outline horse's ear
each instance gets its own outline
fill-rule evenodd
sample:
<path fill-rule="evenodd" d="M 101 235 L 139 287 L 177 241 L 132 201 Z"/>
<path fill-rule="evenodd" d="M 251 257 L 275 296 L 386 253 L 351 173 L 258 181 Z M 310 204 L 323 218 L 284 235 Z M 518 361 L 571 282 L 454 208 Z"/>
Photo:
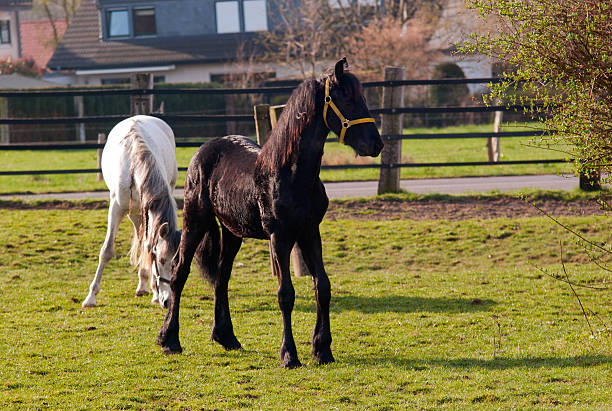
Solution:
<path fill-rule="evenodd" d="M 347 62 L 346 57 L 344 57 L 338 61 L 335 66 L 334 72 L 336 80 L 337 80 L 338 84 L 341 84 L 343 79 L 344 73 L 345 65 L 348 66 Z"/>
<path fill-rule="evenodd" d="M 160 237 L 165 239 L 168 236 L 169 232 L 169 226 L 168 222 L 164 222 L 160 227 L 159 229 L 159 233 Z"/>

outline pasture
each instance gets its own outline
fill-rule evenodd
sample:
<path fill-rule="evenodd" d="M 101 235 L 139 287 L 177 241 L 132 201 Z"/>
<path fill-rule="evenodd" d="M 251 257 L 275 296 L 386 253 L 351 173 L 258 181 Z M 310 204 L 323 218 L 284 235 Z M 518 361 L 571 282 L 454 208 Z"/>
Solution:
<path fill-rule="evenodd" d="M 453 139 L 449 140 L 407 140 L 402 142 L 402 161 L 407 163 L 487 161 L 486 139 Z M 56 151 L 0 151 L 3 171 L 8 171 L 46 169 L 83 169 L 96 168 L 96 149 Z M 104 181 L 96 181 L 96 174 L 75 174 L 69 175 L 0 176 L 0 193 L 106 190 Z M 464 176 L 541 174 L 571 173 L 572 169 L 570 164 L 530 164 L 524 165 L 402 168 L 401 178 L 457 177 Z M 528 137 L 501 139 L 502 161 L 515 160 L 556 159 L 565 157 L 562 153 L 533 147 L 534 141 Z M 323 165 L 333 165 L 357 163 L 378 163 L 380 159 L 356 157 L 352 149 L 337 143 L 328 143 L 325 148 Z M 321 179 L 326 181 L 378 180 L 379 169 L 371 169 L 321 170 Z M 487 132 L 492 130 L 492 125 L 466 125 L 438 129 L 434 128 L 419 128 L 405 129 L 404 133 L 429 134 Z M 177 162 L 179 167 L 186 167 L 197 148 L 177 148 Z M 503 130 L 512 131 L 533 130 L 533 126 L 522 124 L 507 124 Z M 179 187 L 183 185 L 185 173 L 180 172 L 178 182 Z"/>
<path fill-rule="evenodd" d="M 542 273 L 562 274 L 561 254 L 571 281 L 601 287 L 610 282 L 610 273 L 589 262 L 586 252 L 574 237 L 545 217 L 485 218 L 474 208 L 469 219 L 415 220 L 398 215 L 376 220 L 342 211 L 321 224 L 325 263 L 332 285 L 331 319 L 335 364 L 316 366 L 310 356 L 310 337 L 315 318 L 315 304 L 310 278 L 294 278 L 297 300 L 293 314 L 294 334 L 303 367 L 293 370 L 280 369 L 278 355 L 282 329 L 276 294 L 277 282 L 271 274 L 267 242 L 246 240 L 237 257 L 230 286 L 230 300 L 235 332 L 245 349 L 229 353 L 209 340 L 213 311 L 212 292 L 193 269 L 182 297 L 181 318 L 182 355 L 165 356 L 154 342 L 165 313 L 147 297 L 134 298 L 137 276 L 127 259 L 131 226 L 125 220 L 120 227 L 116 258 L 107 265 L 97 309 L 80 308 L 95 268 L 106 225 L 106 209 L 93 203 L 73 203 L 70 208 L 58 209 L 44 203 L 28 203 L 24 209 L 2 209 L 0 248 L 1 331 L 0 402 L 5 408 L 39 409 L 44 408 L 230 409 L 243 408 L 284 409 L 454 409 L 539 408 L 603 409 L 609 407 L 612 388 L 612 351 L 610 290 L 575 287 L 583 305 L 597 314 L 589 316 L 595 336 L 591 336 L 578 302 L 567 285 Z M 568 216 L 559 220 L 597 243 L 610 243 L 608 216 Z M 393 201 L 420 201 L 412 196 L 395 196 Z"/>

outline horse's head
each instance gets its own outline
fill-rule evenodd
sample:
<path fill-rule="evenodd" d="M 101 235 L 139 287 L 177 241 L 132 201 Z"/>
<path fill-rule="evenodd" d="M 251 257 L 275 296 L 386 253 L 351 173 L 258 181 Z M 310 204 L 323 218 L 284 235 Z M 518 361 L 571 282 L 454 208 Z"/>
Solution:
<path fill-rule="evenodd" d="M 158 232 L 153 241 L 148 247 L 150 251 L 151 263 L 152 287 L 157 293 L 158 301 L 162 308 L 167 308 L 171 294 L 170 282 L 172 274 L 172 260 L 177 252 L 180 242 L 181 230 L 171 230 L 168 223 L 164 222 L 159 228 Z"/>
<path fill-rule="evenodd" d="M 324 121 L 329 129 L 339 136 L 340 142 L 352 147 L 358 155 L 375 157 L 379 155 L 384 145 L 374 121 L 368 110 L 360 82 L 353 74 L 345 72 L 346 57 L 336 63 L 333 76 L 326 80 L 325 89 Z"/>

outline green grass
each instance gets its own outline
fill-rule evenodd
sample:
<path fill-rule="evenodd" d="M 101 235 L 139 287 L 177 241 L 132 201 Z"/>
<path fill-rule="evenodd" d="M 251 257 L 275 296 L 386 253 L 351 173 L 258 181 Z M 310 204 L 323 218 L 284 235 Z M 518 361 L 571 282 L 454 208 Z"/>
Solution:
<path fill-rule="evenodd" d="M 402 142 L 402 162 L 450 162 L 487 161 L 486 143 L 485 139 L 455 139 L 453 140 L 419 140 Z M 70 169 L 83 169 L 96 168 L 96 150 L 72 150 L 70 151 L 0 151 L 3 171 Z M 96 174 L 77 174 L 73 175 L 0 176 L 0 193 L 34 192 L 85 191 L 107 189 L 103 181 L 96 181 Z M 426 168 L 402 168 L 401 178 L 457 177 L 462 176 L 548 174 L 571 172 L 571 166 L 566 164 L 498 166 L 473 166 Z M 529 147 L 529 138 L 508 138 L 501 141 L 502 160 L 516 160 L 562 158 L 561 154 L 551 151 Z M 352 149 L 337 143 L 328 143 L 323 164 L 378 163 L 378 159 L 356 157 Z M 323 170 L 320 177 L 325 181 L 378 180 L 379 169 L 354 169 L 352 170 Z M 405 133 L 431 133 L 483 132 L 492 130 L 492 125 L 474 125 L 436 129 L 406 129 Z M 197 148 L 178 148 L 177 153 L 177 164 L 181 167 L 186 167 Z M 528 126 L 509 125 L 504 129 L 516 131 L 529 130 Z M 180 172 L 178 185 L 183 186 L 185 172 Z"/>
<path fill-rule="evenodd" d="M 448 221 L 325 221 L 321 225 L 326 266 L 332 283 L 332 345 L 337 363 L 318 367 L 310 358 L 310 337 L 316 314 L 310 279 L 295 277 L 296 303 L 293 318 L 295 338 L 303 367 L 295 370 L 280 369 L 278 356 L 281 334 L 281 320 L 276 297 L 277 284 L 270 271 L 266 242 L 247 240 L 237 258 L 230 287 L 230 301 L 236 333 L 245 349 L 229 353 L 209 340 L 213 309 L 211 292 L 194 271 L 188 281 L 181 301 L 181 340 L 185 353 L 168 357 L 153 343 L 163 320 L 163 311 L 145 298 L 133 297 L 138 278 L 127 262 L 130 228 L 126 221 L 121 225 L 116 259 L 107 266 L 97 308 L 84 310 L 80 306 L 94 272 L 106 222 L 106 210 L 3 210 L 0 225 L 0 293 L 4 301 L 0 309 L 0 403 L 6 408 L 39 409 L 77 408 L 216 409 L 256 408 L 271 409 L 415 409 L 549 409 L 558 405 L 573 409 L 604 409 L 610 406 L 612 363 L 612 338 L 601 321 L 611 324 L 610 291 L 576 288 L 584 305 L 599 315 L 591 318 L 596 338 L 591 337 L 575 297 L 566 285 L 539 272 L 534 265 L 556 274 L 561 273 L 559 239 L 563 239 L 566 267 L 571 279 L 599 286 L 611 275 L 588 263 L 581 247 L 564 231 L 544 218 Z M 596 242 L 609 242 L 609 222 L 607 217 L 574 217 L 561 220 Z"/>

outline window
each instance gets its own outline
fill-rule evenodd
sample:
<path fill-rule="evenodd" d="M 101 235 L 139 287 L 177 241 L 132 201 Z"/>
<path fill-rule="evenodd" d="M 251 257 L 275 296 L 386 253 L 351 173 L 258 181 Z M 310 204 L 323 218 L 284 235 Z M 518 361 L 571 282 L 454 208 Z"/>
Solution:
<path fill-rule="evenodd" d="M 155 8 L 151 7 L 134 7 L 132 8 L 110 9 L 105 11 L 106 21 L 106 37 L 110 38 L 119 37 L 128 37 L 149 36 L 156 35 L 156 23 Z"/>
<path fill-rule="evenodd" d="M 268 30 L 266 0 L 229 0 L 227 1 L 217 1 L 215 4 L 216 9 L 217 33 L 235 33 L 243 31 L 247 32 Z"/>
<path fill-rule="evenodd" d="M 266 4 L 265 0 L 246 0 L 243 2 L 244 22 L 244 31 L 264 31 L 268 29 L 267 24 L 267 17 Z"/>
<path fill-rule="evenodd" d="M 216 2 L 217 33 L 231 33 L 240 32 L 239 8 L 238 1 L 221 1 L 223 2 Z"/>
<path fill-rule="evenodd" d="M 107 23 L 107 33 L 108 37 L 130 36 L 129 18 L 129 14 L 127 9 L 123 9 L 121 10 L 108 10 L 106 15 L 107 15 L 106 21 Z"/>
<path fill-rule="evenodd" d="M 137 36 L 155 35 L 156 33 L 155 8 L 135 8 L 133 11 L 133 17 L 134 35 Z"/>
<path fill-rule="evenodd" d="M 116 77 L 114 78 L 102 78 L 101 80 L 101 84 L 104 85 L 119 85 L 130 84 L 130 78 L 126 77 Z M 165 76 L 154 76 L 154 82 L 155 84 L 160 83 L 165 83 Z"/>
<path fill-rule="evenodd" d="M 10 44 L 11 42 L 10 29 L 10 21 L 8 20 L 0 20 L 0 44 Z"/>
<path fill-rule="evenodd" d="M 102 78 L 101 80 L 101 84 L 104 85 L 112 85 L 125 84 L 129 84 L 131 79 L 127 78 Z"/>

